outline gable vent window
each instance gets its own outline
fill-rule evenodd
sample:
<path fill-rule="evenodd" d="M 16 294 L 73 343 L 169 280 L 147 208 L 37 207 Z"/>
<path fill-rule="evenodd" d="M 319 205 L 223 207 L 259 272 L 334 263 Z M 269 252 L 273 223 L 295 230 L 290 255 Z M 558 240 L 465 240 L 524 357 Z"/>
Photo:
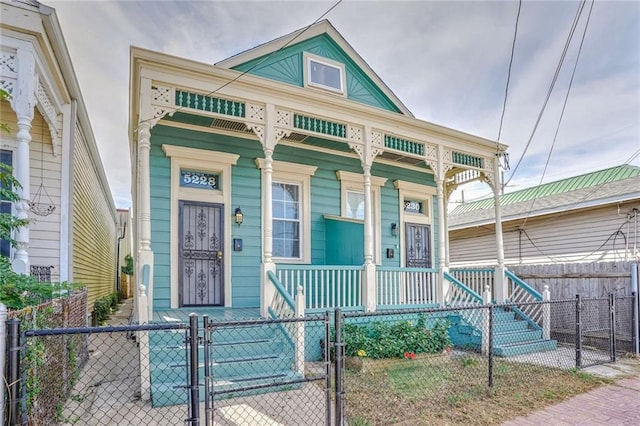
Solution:
<path fill-rule="evenodd" d="M 341 94 L 345 94 L 345 78 L 344 65 L 327 59 L 318 57 L 305 53 L 305 62 L 306 64 L 305 71 L 306 76 L 305 81 L 306 85 L 322 89 Z"/>

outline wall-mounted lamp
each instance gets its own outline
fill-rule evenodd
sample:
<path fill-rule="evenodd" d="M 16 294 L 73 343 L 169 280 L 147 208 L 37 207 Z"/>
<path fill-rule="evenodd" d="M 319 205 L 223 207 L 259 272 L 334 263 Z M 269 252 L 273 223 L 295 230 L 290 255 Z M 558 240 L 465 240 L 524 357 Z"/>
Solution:
<path fill-rule="evenodd" d="M 398 227 L 396 223 L 391 223 L 391 234 L 394 236 L 398 236 L 399 232 Z"/>
<path fill-rule="evenodd" d="M 234 217 L 236 223 L 238 226 L 242 224 L 243 222 L 244 216 L 242 211 L 240 207 L 235 208 Z"/>

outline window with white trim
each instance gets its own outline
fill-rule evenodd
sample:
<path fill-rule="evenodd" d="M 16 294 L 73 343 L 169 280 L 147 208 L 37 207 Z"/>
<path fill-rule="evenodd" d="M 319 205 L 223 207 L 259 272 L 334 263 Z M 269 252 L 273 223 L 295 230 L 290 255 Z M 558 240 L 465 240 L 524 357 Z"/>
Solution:
<path fill-rule="evenodd" d="M 314 55 L 304 51 L 305 73 L 305 85 L 322 89 L 341 94 L 345 94 L 345 69 L 344 64 L 322 57 Z"/>
<path fill-rule="evenodd" d="M 336 174 L 341 185 L 341 216 L 347 218 L 360 220 L 364 220 L 365 209 L 364 206 L 364 179 L 363 175 L 344 171 L 337 171 Z M 372 217 L 374 236 L 374 260 L 377 264 L 381 262 L 381 234 L 380 213 L 381 205 L 380 196 L 381 188 L 386 182 L 386 178 L 371 176 L 371 189 Z"/>
<path fill-rule="evenodd" d="M 345 200 L 346 198 L 346 207 L 345 216 L 348 218 L 359 219 L 364 220 L 364 191 L 347 190 Z"/>
<path fill-rule="evenodd" d="M 272 255 L 275 262 L 298 263 L 309 263 L 311 259 L 311 179 L 318 167 L 279 161 L 273 161 L 272 188 Z M 258 158 L 255 162 L 264 174 L 265 163 L 264 159 Z"/>
<path fill-rule="evenodd" d="M 292 258 L 299 259 L 301 256 L 301 224 L 300 185 L 289 183 L 273 182 L 272 187 L 273 243 L 273 256 L 283 258 Z"/>

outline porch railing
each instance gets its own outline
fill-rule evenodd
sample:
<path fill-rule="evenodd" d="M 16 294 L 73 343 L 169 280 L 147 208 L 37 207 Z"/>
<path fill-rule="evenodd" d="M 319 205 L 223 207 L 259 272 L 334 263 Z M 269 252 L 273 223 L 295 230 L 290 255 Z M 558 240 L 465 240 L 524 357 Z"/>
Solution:
<path fill-rule="evenodd" d="M 464 307 L 483 304 L 483 298 L 476 292 L 462 283 L 456 278 L 447 272 L 443 272 L 444 279 L 450 282 L 447 294 L 445 296 L 445 305 L 453 307 L 459 306 Z M 458 312 L 459 316 L 474 328 L 482 329 L 483 319 L 483 312 L 479 309 L 463 309 Z"/>
<path fill-rule="evenodd" d="M 301 286 L 297 286 L 297 292 L 295 301 L 281 283 L 273 272 L 269 271 L 267 273 L 269 283 L 274 286 L 275 290 L 271 301 L 268 307 L 269 315 L 274 319 L 278 319 L 282 320 L 293 319 L 304 316 L 305 308 L 304 294 Z M 283 330 L 291 344 L 295 349 L 295 368 L 300 374 L 304 373 L 304 341 L 305 337 L 304 328 L 304 324 L 300 322 L 281 322 Z"/>
<path fill-rule="evenodd" d="M 362 284 L 363 266 L 299 265 L 278 265 L 275 275 L 287 293 L 291 295 L 295 293 L 298 286 L 302 286 L 305 297 L 307 309 L 329 309 L 338 307 L 345 308 L 362 306 Z"/>
<path fill-rule="evenodd" d="M 449 274 L 479 295 L 483 294 L 487 284 L 494 295 L 495 294 L 494 283 L 494 269 L 475 269 L 458 268 L 454 269 L 450 269 Z"/>
<path fill-rule="evenodd" d="M 533 328 L 541 329 L 543 325 L 544 314 L 543 305 L 539 304 L 527 304 L 533 302 L 538 302 L 543 300 L 542 294 L 540 293 L 510 271 L 506 269 L 505 275 L 509 283 L 508 288 L 508 302 L 520 305 L 512 308 L 519 313 L 522 318 L 528 321 Z"/>
<path fill-rule="evenodd" d="M 379 267 L 377 270 L 377 300 L 379 306 L 422 304 L 437 304 L 437 297 L 438 270 L 429 268 L 411 268 L 389 267 Z"/>

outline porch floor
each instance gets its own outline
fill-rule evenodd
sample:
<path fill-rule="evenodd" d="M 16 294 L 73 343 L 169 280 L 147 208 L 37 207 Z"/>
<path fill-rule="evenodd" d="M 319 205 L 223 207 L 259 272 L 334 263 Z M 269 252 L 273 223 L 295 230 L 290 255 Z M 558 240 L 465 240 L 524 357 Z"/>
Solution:
<path fill-rule="evenodd" d="M 152 322 L 157 323 L 177 322 L 188 323 L 190 313 L 196 313 L 200 319 L 206 314 L 211 321 L 228 321 L 254 319 L 261 319 L 260 308 L 239 308 L 217 307 L 183 307 L 183 308 L 160 310 L 154 310 Z"/>

